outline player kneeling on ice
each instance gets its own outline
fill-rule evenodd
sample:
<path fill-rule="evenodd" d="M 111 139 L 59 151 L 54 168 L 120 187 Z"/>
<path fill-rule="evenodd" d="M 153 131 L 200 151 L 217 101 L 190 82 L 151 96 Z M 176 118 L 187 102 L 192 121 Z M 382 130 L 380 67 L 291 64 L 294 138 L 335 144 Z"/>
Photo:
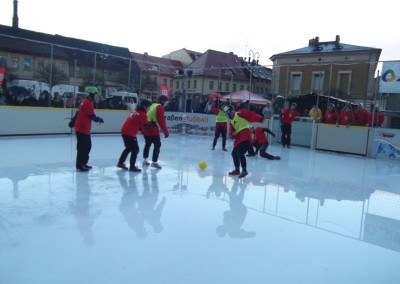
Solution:
<path fill-rule="evenodd" d="M 251 145 L 250 146 L 248 152 L 249 152 L 248 156 L 254 156 L 258 154 L 258 152 L 260 152 L 260 156 L 267 159 L 272 160 L 280 160 L 280 156 L 274 156 L 266 152 L 267 149 L 269 144 L 268 141 L 268 137 L 265 133 L 271 134 L 275 139 L 276 135 L 268 128 L 261 127 L 257 127 L 254 129 L 252 129 L 254 136 L 253 144 Z"/>
<path fill-rule="evenodd" d="M 240 106 L 235 112 L 232 106 L 225 106 L 224 109 L 231 121 L 230 122 L 229 133 L 230 137 L 234 139 L 233 149 L 231 153 L 235 169 L 228 174 L 231 175 L 238 175 L 240 179 L 244 177 L 248 174 L 247 169 L 247 163 L 246 159 L 245 154 L 248 150 L 252 142 L 252 136 L 249 124 L 249 122 L 263 122 L 264 117 L 252 111 L 244 109 Z M 240 167 L 242 168 L 242 172 L 240 172 Z"/>

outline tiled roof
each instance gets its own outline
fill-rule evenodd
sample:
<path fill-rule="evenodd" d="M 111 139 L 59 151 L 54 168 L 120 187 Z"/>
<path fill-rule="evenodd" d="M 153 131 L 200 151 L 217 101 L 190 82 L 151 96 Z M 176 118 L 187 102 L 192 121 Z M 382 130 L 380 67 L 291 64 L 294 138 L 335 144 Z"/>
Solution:
<path fill-rule="evenodd" d="M 334 53 L 343 52 L 372 51 L 381 52 L 381 49 L 374 48 L 370 47 L 359 46 L 341 43 L 337 44 L 334 40 L 330 42 L 321 42 L 317 44 L 314 44 L 298 49 L 277 54 L 270 57 L 271 61 L 275 57 L 285 55 L 297 55 L 316 54 L 321 53 L 319 54 Z"/>
<path fill-rule="evenodd" d="M 179 69 L 183 69 L 183 67 L 182 63 L 176 60 L 172 60 L 165 58 L 157 57 L 149 55 L 146 53 L 143 54 L 139 53 L 131 52 L 131 54 L 133 58 L 137 63 L 142 70 L 145 70 L 158 72 L 158 68 L 160 68 L 160 74 L 170 75 L 174 75 Z"/>
<path fill-rule="evenodd" d="M 100 43 L 56 35 L 52 35 L 28 30 L 1 25 L 0 26 L 0 35 L 1 41 L 0 46 L 2 49 L 7 48 L 20 49 L 20 50 L 28 53 L 32 53 L 32 50 L 36 51 L 40 53 L 42 49 L 43 54 L 49 54 L 49 49 L 48 45 L 42 45 L 42 43 L 54 44 L 54 45 L 62 47 L 69 47 L 63 51 L 64 52 L 58 51 L 61 49 L 56 47 L 55 51 L 60 53 L 54 56 L 60 55 L 60 56 L 72 53 L 68 48 L 76 49 L 80 49 L 81 51 L 77 50 L 73 51 L 78 57 L 83 55 L 82 51 L 89 51 L 111 55 L 120 57 L 131 58 L 130 52 L 128 48 L 113 46 Z M 23 41 L 25 44 L 15 44 L 21 42 L 21 39 L 26 39 L 30 41 Z"/>
<path fill-rule="evenodd" d="M 211 77 L 217 77 L 230 76 L 230 71 L 234 72 L 234 77 L 237 81 L 237 79 L 247 79 L 242 63 L 238 56 L 232 53 L 226 53 L 218 51 L 212 50 L 208 50 L 203 54 L 196 60 L 192 63 L 187 66 L 186 68 L 193 71 L 193 75 L 201 75 Z"/>

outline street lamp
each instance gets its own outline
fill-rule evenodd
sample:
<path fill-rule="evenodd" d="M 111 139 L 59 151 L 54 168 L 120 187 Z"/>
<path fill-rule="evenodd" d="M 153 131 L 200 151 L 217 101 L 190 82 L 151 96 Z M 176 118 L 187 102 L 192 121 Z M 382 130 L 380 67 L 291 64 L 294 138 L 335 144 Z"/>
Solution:
<path fill-rule="evenodd" d="M 253 66 L 255 65 L 257 66 L 258 64 L 260 55 L 259 52 L 254 52 L 251 50 L 249 50 L 248 64 L 251 66 L 250 69 L 250 87 L 249 100 L 248 109 L 250 109 L 250 93 L 254 92 L 253 91 L 252 81 L 253 73 Z"/>
<path fill-rule="evenodd" d="M 253 66 L 256 65 L 257 67 L 259 60 L 260 54 L 257 52 L 254 53 L 252 50 L 249 50 L 248 64 L 251 66 L 250 71 L 251 71 L 250 78 L 250 92 L 253 92 L 252 80 L 253 74 Z"/>

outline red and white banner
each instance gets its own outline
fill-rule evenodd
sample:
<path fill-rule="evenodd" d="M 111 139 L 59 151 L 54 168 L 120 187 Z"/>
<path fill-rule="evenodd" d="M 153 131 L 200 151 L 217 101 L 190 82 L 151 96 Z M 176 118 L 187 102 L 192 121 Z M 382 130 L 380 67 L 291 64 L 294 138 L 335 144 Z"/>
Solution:
<path fill-rule="evenodd" d="M 0 67 L 0 85 L 1 87 L 5 76 L 6 68 L 7 67 L 1 66 Z"/>
<path fill-rule="evenodd" d="M 163 84 L 161 84 L 160 87 L 160 94 L 163 95 L 167 96 L 169 98 L 170 96 L 169 91 L 167 86 Z"/>

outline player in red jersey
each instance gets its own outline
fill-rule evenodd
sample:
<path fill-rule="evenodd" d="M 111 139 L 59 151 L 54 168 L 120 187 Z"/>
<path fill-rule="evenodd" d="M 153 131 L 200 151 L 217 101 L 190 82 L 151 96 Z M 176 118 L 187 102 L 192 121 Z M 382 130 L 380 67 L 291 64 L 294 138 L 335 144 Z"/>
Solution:
<path fill-rule="evenodd" d="M 146 124 L 148 124 L 147 113 L 146 115 L 147 110 L 152 104 L 150 100 L 142 99 L 136 109 L 132 111 L 122 126 L 121 131 L 122 138 L 124 142 L 125 148 L 122 152 L 118 161 L 117 167 L 122 168 L 120 169 L 128 170 L 125 164 L 127 157 L 130 153 L 130 164 L 129 171 L 139 172 L 142 170 L 135 166 L 137 158 L 139 151 L 139 146 L 137 140 L 137 133 L 142 127 L 146 127 Z"/>
<path fill-rule="evenodd" d="M 272 135 L 275 139 L 276 135 L 269 128 L 261 127 L 257 127 L 253 130 L 254 138 L 253 143 L 254 144 L 250 145 L 249 152 L 249 156 L 257 155 L 259 151 L 260 152 L 260 156 L 267 159 L 272 160 L 280 160 L 280 156 L 274 156 L 266 152 L 267 149 L 269 145 L 267 133 Z M 255 152 L 254 150 L 255 147 Z"/>
<path fill-rule="evenodd" d="M 250 145 L 252 142 L 252 137 L 249 122 L 263 122 L 264 117 L 252 111 L 240 108 L 234 111 L 232 106 L 225 106 L 224 109 L 225 112 L 231 120 L 230 123 L 229 133 L 230 137 L 234 139 L 233 149 L 231 153 L 235 169 L 228 174 L 231 175 L 238 175 L 240 179 L 244 177 L 248 174 L 247 169 L 247 163 L 246 159 L 245 154 L 248 150 Z M 242 168 L 242 172 L 240 172 L 240 167 Z"/>
<path fill-rule="evenodd" d="M 286 148 L 291 148 L 291 135 L 292 123 L 295 117 L 299 116 L 300 114 L 296 109 L 297 105 L 296 103 L 292 103 L 290 107 L 282 110 L 280 118 L 281 131 L 282 133 L 281 137 L 281 141 L 283 148 L 288 147 Z"/>
<path fill-rule="evenodd" d="M 92 146 L 91 137 L 91 129 L 92 121 L 100 123 L 104 123 L 104 120 L 102 118 L 95 115 L 94 110 L 93 102 L 98 94 L 98 89 L 93 86 L 86 88 L 87 97 L 83 99 L 80 105 L 77 113 L 77 117 L 75 123 L 75 129 L 77 140 L 77 147 L 76 168 L 78 171 L 85 172 L 89 171 L 92 167 L 88 165 L 90 151 Z"/>

